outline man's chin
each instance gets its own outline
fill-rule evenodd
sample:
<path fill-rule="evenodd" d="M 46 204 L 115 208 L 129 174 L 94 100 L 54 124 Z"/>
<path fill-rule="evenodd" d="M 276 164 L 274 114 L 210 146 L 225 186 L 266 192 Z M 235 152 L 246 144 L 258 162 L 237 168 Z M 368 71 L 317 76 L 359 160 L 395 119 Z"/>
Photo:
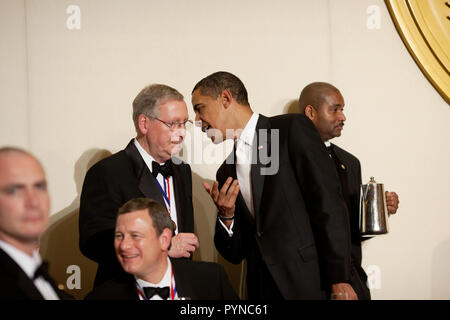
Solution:
<path fill-rule="evenodd" d="M 339 137 L 340 137 L 342 132 L 343 128 L 338 128 L 340 129 L 336 129 L 334 130 L 332 138 Z"/>
<path fill-rule="evenodd" d="M 174 156 L 179 154 L 183 148 L 183 143 L 173 143 L 173 147 L 170 152 L 171 156 Z"/>
<path fill-rule="evenodd" d="M 135 274 L 138 268 L 137 267 L 134 263 L 132 263 L 122 262 L 121 264 L 124 271 L 130 274 Z"/>
<path fill-rule="evenodd" d="M 219 144 L 223 142 L 222 140 L 215 137 L 215 136 L 211 136 L 209 137 L 212 143 L 215 144 Z"/>
<path fill-rule="evenodd" d="M 211 139 L 212 143 L 217 144 L 219 144 L 223 142 L 224 141 L 222 133 L 218 130 L 213 128 L 210 128 L 205 132 L 207 136 L 207 137 Z"/>

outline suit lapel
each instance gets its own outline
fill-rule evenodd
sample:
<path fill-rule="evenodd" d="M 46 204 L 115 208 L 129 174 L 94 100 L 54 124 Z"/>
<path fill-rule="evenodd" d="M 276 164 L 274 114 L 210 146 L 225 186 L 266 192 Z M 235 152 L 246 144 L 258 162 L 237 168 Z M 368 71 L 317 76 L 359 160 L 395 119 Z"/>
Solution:
<path fill-rule="evenodd" d="M 11 277 L 16 279 L 17 285 L 27 298 L 33 300 L 44 300 L 43 297 L 35 286 L 33 282 L 25 273 L 20 267 L 7 253 L 0 249 L 0 262 L 2 266 L 6 273 L 10 275 Z"/>
<path fill-rule="evenodd" d="M 40 293 L 36 287 L 31 279 L 21 270 L 20 270 L 17 275 L 17 283 L 18 287 L 22 290 L 29 299 L 34 300 L 44 300 L 43 296 Z M 54 288 L 55 292 L 58 292 L 55 290 Z"/>
<path fill-rule="evenodd" d="M 192 299 L 196 299 L 199 297 L 195 293 L 194 287 L 196 286 L 192 284 L 193 279 L 185 271 L 186 268 L 183 268 L 183 265 L 176 259 L 170 259 L 172 265 L 177 293 L 179 298 L 184 297 Z"/>
<path fill-rule="evenodd" d="M 118 276 L 115 281 L 116 281 L 117 288 L 116 292 L 122 296 L 124 300 L 140 300 L 140 297 L 137 289 L 135 277 L 130 274 L 126 273 L 121 274 L 123 275 Z"/>
<path fill-rule="evenodd" d="M 257 236 L 262 236 L 262 220 L 263 218 L 261 214 L 261 202 L 264 185 L 265 176 L 261 174 L 261 170 L 269 163 L 263 163 L 261 159 L 268 159 L 270 150 L 270 142 L 269 133 L 270 125 L 269 120 L 267 117 L 260 115 L 257 124 L 253 144 L 253 148 L 251 172 L 251 183 L 252 187 L 253 201 L 256 223 Z"/>
<path fill-rule="evenodd" d="M 185 222 L 184 216 L 183 212 L 184 208 L 188 208 L 186 196 L 186 192 L 183 190 L 184 186 L 183 180 L 181 176 L 181 170 L 179 165 L 175 165 L 172 161 L 171 166 L 172 164 L 173 173 L 172 180 L 173 180 L 175 200 L 177 216 L 178 227 L 178 231 L 186 229 L 184 227 L 180 229 L 180 226 L 184 226 Z"/>
<path fill-rule="evenodd" d="M 138 182 L 138 187 L 145 197 L 150 198 L 165 206 L 165 202 L 162 194 L 157 182 L 153 176 L 139 153 L 139 152 L 134 144 L 134 139 L 130 141 L 130 142 L 125 149 L 125 152 L 129 158 L 133 166 Z"/>
<path fill-rule="evenodd" d="M 236 145 L 234 145 L 233 150 L 227 157 L 223 166 L 223 172 L 221 173 L 221 177 L 218 177 L 220 185 L 219 186 L 219 190 L 223 185 L 228 177 L 230 177 L 234 180 L 239 179 L 237 178 L 236 163 L 237 162 L 236 155 Z M 248 208 L 241 192 L 239 192 L 236 201 L 236 207 L 242 208 L 242 210 L 246 212 L 245 218 L 251 223 L 249 224 L 254 224 L 254 218 Z"/>

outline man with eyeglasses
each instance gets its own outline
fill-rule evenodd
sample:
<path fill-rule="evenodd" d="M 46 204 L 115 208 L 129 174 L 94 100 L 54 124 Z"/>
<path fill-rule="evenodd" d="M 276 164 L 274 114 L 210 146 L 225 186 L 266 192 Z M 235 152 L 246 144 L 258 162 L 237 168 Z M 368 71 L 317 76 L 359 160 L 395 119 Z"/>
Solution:
<path fill-rule="evenodd" d="M 192 198 L 192 183 L 190 166 L 173 156 L 181 151 L 186 130 L 192 123 L 188 118 L 187 106 L 182 95 L 176 89 L 160 84 L 154 84 L 146 87 L 138 94 L 133 103 L 133 119 L 137 135 L 123 150 L 95 164 L 87 173 L 84 182 L 80 202 L 79 228 L 80 236 L 79 243 L 81 252 L 87 257 L 97 262 L 98 266 L 95 282 L 95 287 L 122 271 L 115 255 L 113 243 L 116 212 L 123 204 L 132 198 L 141 197 L 151 198 L 166 207 L 177 227 L 168 253 L 171 258 L 189 258 L 199 245 L 198 239 L 194 233 L 194 224 Z"/>

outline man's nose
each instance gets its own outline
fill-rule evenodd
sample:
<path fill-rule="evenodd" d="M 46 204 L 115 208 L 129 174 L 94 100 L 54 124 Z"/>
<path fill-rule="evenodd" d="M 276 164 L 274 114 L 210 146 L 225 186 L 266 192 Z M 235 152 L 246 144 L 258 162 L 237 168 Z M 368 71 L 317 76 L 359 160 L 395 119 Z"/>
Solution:
<path fill-rule="evenodd" d="M 339 115 L 339 120 L 342 121 L 346 121 L 346 117 L 344 113 L 345 112 L 340 112 Z"/>
<path fill-rule="evenodd" d="M 183 126 L 178 128 L 174 130 L 174 133 L 175 137 L 180 137 L 184 138 L 186 135 L 186 128 L 183 124 Z"/>
<path fill-rule="evenodd" d="M 35 190 L 27 190 L 26 193 L 26 206 L 29 208 L 34 208 L 38 206 L 39 201 L 38 196 Z"/>
<path fill-rule="evenodd" d="M 131 247 L 131 239 L 127 236 L 123 236 L 123 237 L 120 241 L 119 248 L 122 250 L 120 251 L 125 251 Z"/>

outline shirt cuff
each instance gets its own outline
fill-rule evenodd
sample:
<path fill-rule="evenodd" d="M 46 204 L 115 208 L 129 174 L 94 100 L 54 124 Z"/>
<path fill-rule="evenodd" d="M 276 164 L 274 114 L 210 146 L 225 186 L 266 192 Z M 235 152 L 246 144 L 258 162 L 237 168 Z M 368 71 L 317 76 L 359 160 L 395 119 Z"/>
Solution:
<path fill-rule="evenodd" d="M 228 233 L 229 237 L 232 237 L 233 236 L 233 232 L 232 229 L 234 225 L 234 221 L 233 220 L 230 226 L 230 228 L 227 228 L 227 227 L 222 221 L 219 217 L 218 219 L 219 221 L 222 226 L 226 231 Z"/>

